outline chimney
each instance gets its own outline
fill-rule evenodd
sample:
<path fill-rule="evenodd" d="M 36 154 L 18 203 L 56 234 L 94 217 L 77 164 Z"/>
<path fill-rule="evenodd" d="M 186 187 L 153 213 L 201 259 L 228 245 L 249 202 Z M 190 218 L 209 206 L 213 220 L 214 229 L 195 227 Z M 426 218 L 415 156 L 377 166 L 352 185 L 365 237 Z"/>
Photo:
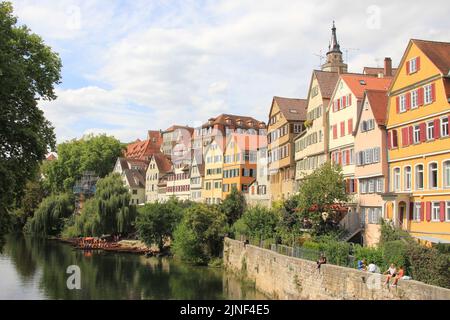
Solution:
<path fill-rule="evenodd" d="M 392 59 L 388 57 L 386 57 L 384 61 L 384 76 L 387 77 L 392 77 Z"/>

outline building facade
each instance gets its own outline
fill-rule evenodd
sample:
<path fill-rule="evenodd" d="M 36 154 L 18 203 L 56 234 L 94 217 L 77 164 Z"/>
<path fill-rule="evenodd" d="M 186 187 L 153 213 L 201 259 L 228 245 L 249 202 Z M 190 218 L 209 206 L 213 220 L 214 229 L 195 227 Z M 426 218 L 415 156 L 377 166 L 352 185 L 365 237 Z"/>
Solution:
<path fill-rule="evenodd" d="M 271 202 L 286 199 L 293 195 L 294 191 L 295 173 L 294 146 L 294 137 L 303 131 L 306 118 L 307 102 L 305 99 L 292 99 L 288 98 L 274 97 L 269 115 L 268 138 L 268 170 L 270 182 L 271 194 Z"/>
<path fill-rule="evenodd" d="M 257 155 L 256 180 L 251 184 L 249 188 L 249 192 L 245 195 L 246 199 L 248 205 L 253 206 L 260 205 L 266 207 L 270 207 L 271 194 L 270 185 L 268 177 L 268 157 L 267 146 L 261 147 L 257 150 Z"/>
<path fill-rule="evenodd" d="M 162 137 L 161 152 L 165 154 L 166 156 L 171 157 L 173 156 L 173 151 L 176 146 L 181 143 L 186 146 L 187 149 L 191 150 L 192 137 L 194 129 L 188 126 L 183 126 L 175 125 L 162 132 Z"/>
<path fill-rule="evenodd" d="M 207 147 L 205 153 L 205 173 L 202 192 L 202 197 L 204 201 L 208 204 L 217 204 L 221 203 L 222 199 L 223 163 L 223 150 L 220 143 L 215 142 L 217 141 L 212 141 Z"/>
<path fill-rule="evenodd" d="M 205 167 L 203 159 L 201 155 L 198 155 L 193 157 L 191 166 L 190 171 L 190 183 L 191 197 L 191 201 L 198 202 L 204 202 L 202 195 L 203 183 L 205 172 Z"/>
<path fill-rule="evenodd" d="M 450 43 L 436 42 L 420 40 L 411 40 L 402 58 L 399 69 L 390 89 L 388 119 L 387 123 L 389 156 L 390 192 L 385 195 L 387 216 L 395 225 L 408 231 L 411 235 L 428 243 L 450 242 L 450 145 L 449 141 L 450 91 Z"/>
<path fill-rule="evenodd" d="M 146 172 L 145 201 L 148 203 L 153 203 L 158 201 L 158 197 L 159 193 L 158 185 L 160 182 L 161 178 L 165 176 L 172 171 L 172 165 L 168 157 L 162 153 L 155 153 L 151 158 Z"/>
<path fill-rule="evenodd" d="M 361 227 L 362 235 L 363 245 L 373 246 L 378 244 L 380 238 L 381 228 L 381 221 L 384 216 L 384 201 L 381 195 L 388 191 L 388 175 L 389 173 L 387 159 L 387 136 L 386 125 L 388 98 L 386 90 L 368 90 L 365 93 L 359 113 L 358 120 L 355 126 L 355 154 L 356 158 L 355 177 L 358 182 L 358 218 L 353 221 L 355 225 L 347 227 L 354 230 Z"/>

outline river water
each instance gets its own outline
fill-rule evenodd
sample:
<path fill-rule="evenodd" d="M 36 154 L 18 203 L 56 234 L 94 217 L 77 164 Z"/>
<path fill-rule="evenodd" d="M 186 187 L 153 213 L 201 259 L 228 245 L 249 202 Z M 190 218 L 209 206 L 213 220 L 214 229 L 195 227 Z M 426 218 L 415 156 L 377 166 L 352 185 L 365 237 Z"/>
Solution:
<path fill-rule="evenodd" d="M 135 300 L 148 299 L 226 300 L 231 299 L 243 300 L 266 299 L 263 295 L 255 290 L 252 286 L 241 281 L 221 269 L 193 266 L 171 259 L 146 258 L 138 255 L 97 252 L 85 252 L 77 250 L 68 245 L 59 242 L 17 235 L 7 235 L 0 245 L 0 300 L 16 299 L 20 300 L 65 299 L 71 300 L 84 299 L 106 300 L 127 299 Z M 68 274 L 66 269 L 71 266 L 79 267 L 81 289 L 68 290 L 67 281 L 72 274 Z M 74 284 L 73 278 L 68 282 Z"/>

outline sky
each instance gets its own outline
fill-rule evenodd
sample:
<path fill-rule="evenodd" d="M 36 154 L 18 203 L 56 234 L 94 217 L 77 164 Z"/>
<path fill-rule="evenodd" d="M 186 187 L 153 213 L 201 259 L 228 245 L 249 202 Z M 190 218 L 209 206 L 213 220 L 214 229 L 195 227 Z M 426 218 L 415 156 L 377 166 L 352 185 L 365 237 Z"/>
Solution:
<path fill-rule="evenodd" d="M 350 72 L 361 72 L 364 66 L 383 66 L 384 57 L 391 57 L 395 67 L 399 63 L 409 40 L 413 38 L 442 41 L 450 41 L 450 3 L 446 0 L 407 1 L 377 0 L 368 1 L 336 0 L 306 1 L 302 0 L 92 0 L 12 0 L 20 24 L 25 24 L 57 52 L 63 61 L 62 83 L 56 87 L 57 100 L 38 104 L 55 127 L 58 143 L 91 133 L 112 135 L 124 142 L 145 139 L 147 130 L 163 130 L 174 124 L 197 126 L 222 113 L 252 116 L 261 121 L 267 121 L 273 96 L 296 98 L 306 98 L 312 70 L 320 68 L 321 56 L 326 54 L 331 36 L 332 20 L 336 21 L 339 42 Z"/>

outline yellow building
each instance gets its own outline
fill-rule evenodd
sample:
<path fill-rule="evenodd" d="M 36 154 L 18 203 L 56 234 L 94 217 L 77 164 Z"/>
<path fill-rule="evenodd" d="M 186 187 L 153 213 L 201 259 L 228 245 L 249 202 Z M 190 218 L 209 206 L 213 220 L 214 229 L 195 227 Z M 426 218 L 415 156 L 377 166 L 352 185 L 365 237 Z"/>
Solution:
<path fill-rule="evenodd" d="M 215 141 L 211 142 L 205 150 L 205 173 L 203 186 L 202 193 L 202 199 L 208 204 L 219 204 L 222 199 L 222 191 L 223 169 L 223 150 L 221 146 Z"/>
<path fill-rule="evenodd" d="M 294 155 L 295 151 L 294 144 L 294 137 L 303 131 L 306 118 L 307 102 L 305 99 L 294 99 L 274 97 L 269 115 L 268 138 L 268 164 L 271 193 L 271 201 L 276 201 L 289 198 L 294 192 L 295 170 L 295 164 Z"/>
<path fill-rule="evenodd" d="M 233 187 L 245 194 L 249 193 L 249 186 L 256 180 L 257 174 L 257 154 L 259 147 L 267 147 L 267 138 L 263 136 L 244 134 L 233 134 L 230 138 L 227 144 L 224 157 L 223 174 L 223 200 L 230 193 Z"/>
<path fill-rule="evenodd" d="M 408 231 L 415 237 L 431 243 L 450 242 L 450 141 L 449 136 L 450 98 L 450 43 L 415 40 L 410 40 L 400 64 L 399 70 L 390 88 L 387 128 L 388 132 L 388 152 L 390 192 L 385 194 L 387 218 L 391 219 L 395 225 Z"/>

